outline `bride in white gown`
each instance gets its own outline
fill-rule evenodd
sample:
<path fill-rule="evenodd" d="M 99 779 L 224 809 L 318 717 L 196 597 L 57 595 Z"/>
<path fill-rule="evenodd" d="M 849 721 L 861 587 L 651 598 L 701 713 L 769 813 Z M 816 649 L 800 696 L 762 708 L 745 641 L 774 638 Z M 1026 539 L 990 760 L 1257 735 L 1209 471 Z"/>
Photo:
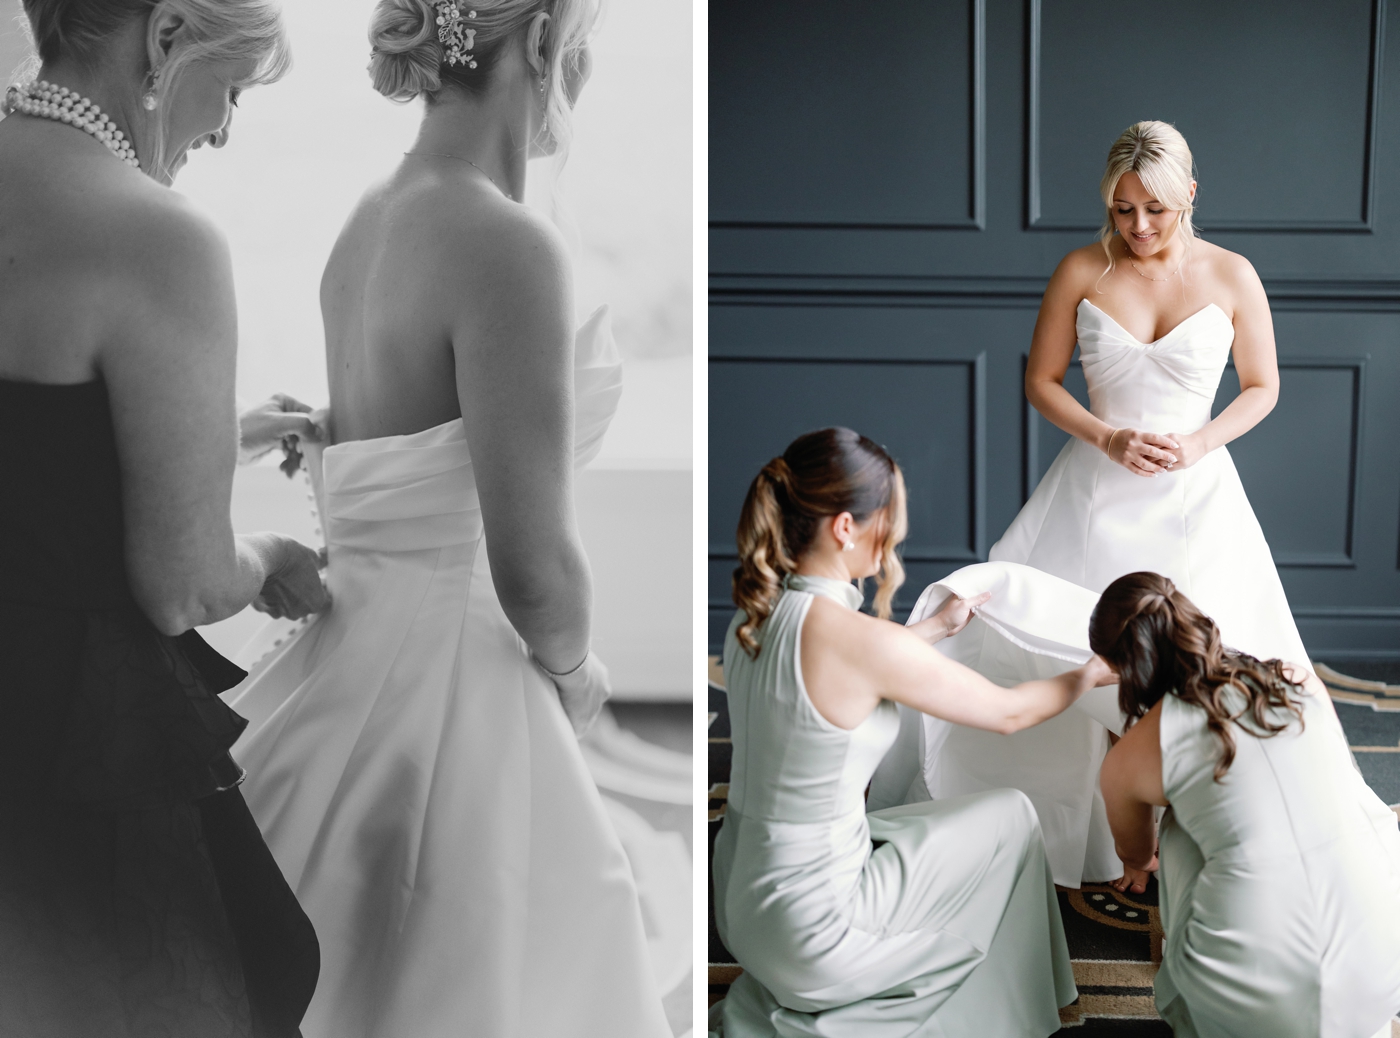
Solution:
<path fill-rule="evenodd" d="M 1101 187 L 1107 214 L 1101 241 L 1068 254 L 1050 280 L 1036 325 L 1026 377 L 1027 398 L 1048 419 L 1073 436 L 989 556 L 989 560 L 1022 563 L 1096 593 L 1124 573 L 1147 570 L 1164 574 L 1218 624 L 1226 644 L 1260 658 L 1308 662 L 1268 547 L 1225 445 L 1266 417 L 1277 399 L 1278 378 L 1271 317 L 1263 287 L 1247 259 L 1194 237 L 1190 216 L 1195 192 L 1190 151 L 1178 131 L 1163 122 L 1143 122 L 1130 127 L 1112 147 Z M 1121 877 L 1095 777 L 1108 746 L 1108 732 L 1081 711 L 1070 711 L 1035 729 L 1008 738 L 923 720 L 923 784 L 912 795 L 940 798 L 1009 785 L 1024 790 L 1039 810 L 1055 877 L 1064 886 Z M 1212 420 L 1211 404 L 1232 350 L 1241 388 L 1240 395 Z M 1089 392 L 1088 411 L 1061 384 L 1077 343 Z"/>
<path fill-rule="evenodd" d="M 302 1029 L 309 1038 L 488 1035 L 498 1038 L 669 1038 L 631 869 L 577 744 L 607 696 L 607 673 L 589 651 L 590 577 L 573 520 L 572 470 L 594 454 L 620 392 L 620 372 L 603 311 L 574 336 L 568 264 L 554 230 L 520 204 L 527 158 L 556 150 L 588 70 L 587 39 L 597 8 L 586 0 L 501 0 L 468 8 L 419 0 L 380 0 L 371 29 L 374 86 L 393 99 L 428 98 L 417 142 L 388 179 L 368 190 L 340 234 L 321 285 L 331 397 L 328 447 L 306 445 L 327 543 L 332 608 L 264 658 L 231 700 L 250 725 L 235 751 L 251 776 L 244 790 L 274 854 L 322 937 L 322 978 Z"/>

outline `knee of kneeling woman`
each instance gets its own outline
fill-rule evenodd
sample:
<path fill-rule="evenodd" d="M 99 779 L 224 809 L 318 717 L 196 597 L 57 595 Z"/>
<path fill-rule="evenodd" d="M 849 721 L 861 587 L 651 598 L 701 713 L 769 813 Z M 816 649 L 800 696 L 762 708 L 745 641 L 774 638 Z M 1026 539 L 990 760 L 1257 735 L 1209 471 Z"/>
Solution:
<path fill-rule="evenodd" d="M 1043 837 L 1037 812 L 1033 804 L 1023 791 L 1015 789 L 1000 789 L 989 792 L 989 804 L 994 804 L 1000 820 L 1004 840 L 1017 848 L 1019 856 L 1024 857 L 1029 852 L 1037 848 L 1043 849 Z"/>

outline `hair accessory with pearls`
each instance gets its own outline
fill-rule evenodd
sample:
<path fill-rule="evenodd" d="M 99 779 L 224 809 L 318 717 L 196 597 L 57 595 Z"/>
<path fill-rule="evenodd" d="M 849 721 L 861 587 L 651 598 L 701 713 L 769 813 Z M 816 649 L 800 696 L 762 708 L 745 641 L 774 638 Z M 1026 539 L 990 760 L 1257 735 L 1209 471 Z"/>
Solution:
<path fill-rule="evenodd" d="M 477 68 L 477 63 L 470 53 L 474 48 L 475 29 L 465 27 L 459 0 L 439 0 L 434 4 L 437 14 L 436 23 L 438 27 L 437 35 L 445 50 L 445 62 L 450 66 L 462 65 L 473 69 Z M 466 20 L 474 20 L 477 16 L 476 10 L 468 10 Z"/>
<path fill-rule="evenodd" d="M 131 166 L 139 166 L 139 160 L 132 144 L 109 116 L 105 115 L 96 104 L 66 87 L 62 87 L 40 80 L 24 86 L 11 84 L 6 93 L 3 108 L 6 114 L 14 112 L 37 118 L 44 118 L 69 124 L 87 133 L 105 145 L 114 155 Z"/>

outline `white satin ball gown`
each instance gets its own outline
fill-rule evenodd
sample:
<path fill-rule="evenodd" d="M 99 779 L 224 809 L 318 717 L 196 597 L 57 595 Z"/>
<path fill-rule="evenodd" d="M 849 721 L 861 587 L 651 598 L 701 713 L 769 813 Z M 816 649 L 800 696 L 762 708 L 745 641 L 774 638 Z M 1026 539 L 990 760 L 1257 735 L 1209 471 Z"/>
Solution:
<path fill-rule="evenodd" d="M 244 793 L 274 855 L 320 935 L 323 952 L 320 982 L 302 1028 L 307 1038 L 456 1038 L 465 1034 L 509 1038 L 669 1038 L 631 869 L 550 680 L 533 662 L 495 596 L 463 422 L 457 419 L 418 433 L 341 443 L 307 454 L 327 539 L 332 607 L 261 660 L 230 701 L 250 723 L 234 752 L 249 772 Z M 581 329 L 575 345 L 576 460 L 580 465 L 596 454 L 621 392 L 620 365 L 601 310 Z"/>
<path fill-rule="evenodd" d="M 1151 478 L 1135 475 L 1089 444 L 1071 438 L 1021 511 L 989 553 L 990 560 L 1025 564 L 1097 594 L 1125 573 L 1147 570 L 1164 574 L 1219 626 L 1226 645 L 1263 659 L 1278 658 L 1305 665 L 1309 663 L 1268 547 L 1227 448 L 1220 447 L 1189 468 Z M 1069 887 L 1121 876 L 1095 777 L 1108 746 L 1107 731 L 1077 711 L 1013 736 L 993 736 L 963 728 L 942 732 L 931 722 L 926 743 L 941 747 L 926 769 L 927 794 L 937 798 L 1004 786 L 1023 789 L 1038 806 L 1057 881 Z M 1110 425 L 1163 433 L 1192 433 L 1211 421 L 1211 407 L 1235 336 L 1232 322 L 1216 304 L 1208 304 L 1153 343 L 1140 342 L 1092 303 L 1083 299 L 1077 308 L 1076 331 L 1093 414 Z M 994 679 L 1008 684 L 1021 679 L 1011 670 Z"/>
<path fill-rule="evenodd" d="M 1091 881 L 1122 875 L 1097 782 L 1107 731 L 1121 733 L 1123 720 L 1117 704 L 1116 685 L 1087 691 L 1072 707 L 1030 729 L 1010 736 L 969 728 L 900 707 L 900 736 L 875 775 L 868 802 L 872 809 L 964 795 L 990 789 L 1011 788 L 1023 791 L 1037 810 L 1052 875 L 1061 886 L 1079 887 L 1082 877 Z M 936 650 L 1004 687 L 1056 675 L 1085 664 L 1093 655 L 1088 644 L 1088 624 L 1099 595 L 1045 572 L 1015 563 L 990 562 L 964 567 L 925 589 L 908 617 L 911 624 L 934 615 L 952 594 L 969 599 L 987 591 L 992 595 L 961 632 L 936 644 Z"/>
<path fill-rule="evenodd" d="M 894 704 L 885 700 L 857 727 L 849 731 L 825 721 L 809 700 L 800 669 L 800 630 L 816 595 L 856 610 L 862 597 L 854 585 L 827 578 L 794 575 L 758 633 L 760 655 L 751 659 L 736 641 L 737 615 L 726 639 L 724 656 L 734 751 L 728 806 L 713 850 L 714 912 L 720 935 L 745 971 L 710 1013 L 711 1034 L 731 1038 L 987 1038 L 1035 1038 L 1060 1030 L 1058 1008 L 1076 997 L 1065 937 L 1034 811 L 1025 797 L 1011 789 L 866 813 L 866 785 L 900 728 Z"/>

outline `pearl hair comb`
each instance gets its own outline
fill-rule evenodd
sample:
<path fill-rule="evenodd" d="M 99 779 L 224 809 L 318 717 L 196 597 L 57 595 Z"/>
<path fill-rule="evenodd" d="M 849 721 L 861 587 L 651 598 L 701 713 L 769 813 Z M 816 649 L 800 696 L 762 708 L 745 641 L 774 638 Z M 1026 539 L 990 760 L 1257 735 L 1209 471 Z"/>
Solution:
<path fill-rule="evenodd" d="M 465 22 L 476 19 L 477 11 L 469 10 L 464 18 L 458 0 L 440 0 L 434 5 L 437 12 L 437 35 L 445 50 L 445 61 L 450 66 L 462 65 L 475 70 L 477 63 L 470 53 L 473 49 L 476 30 L 465 26 Z"/>

